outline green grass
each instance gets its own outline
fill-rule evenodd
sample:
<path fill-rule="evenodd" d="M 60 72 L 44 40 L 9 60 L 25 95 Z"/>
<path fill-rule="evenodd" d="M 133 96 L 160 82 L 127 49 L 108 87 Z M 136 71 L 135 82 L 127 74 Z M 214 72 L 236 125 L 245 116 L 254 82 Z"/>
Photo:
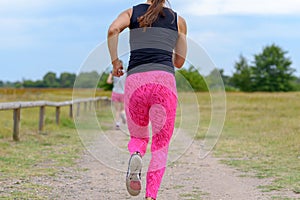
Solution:
<path fill-rule="evenodd" d="M 208 193 L 202 192 L 199 190 L 194 190 L 188 193 L 180 193 L 179 195 L 181 200 L 182 199 L 196 200 L 200 200 L 207 195 L 208 195 Z"/>
<path fill-rule="evenodd" d="M 78 159 L 82 148 L 78 137 L 76 131 L 67 129 L 62 127 L 59 131 L 51 131 L 46 135 L 42 135 L 34 133 L 27 133 L 22 135 L 22 140 L 19 142 L 14 142 L 9 138 L 0 140 L 0 145 L 1 149 L 0 154 L 0 173 L 1 175 L 0 182 L 9 183 L 13 180 L 26 180 L 29 182 L 25 184 L 21 184 L 20 189 L 13 187 L 12 192 L 9 199 L 13 199 L 26 196 L 30 197 L 29 199 L 38 197 L 38 191 L 48 189 L 48 188 L 42 185 L 34 184 L 29 181 L 33 178 L 39 176 L 55 176 L 61 167 L 69 167 L 74 165 L 76 159 Z M 31 188 L 37 188 L 34 190 Z"/>
<path fill-rule="evenodd" d="M 227 94 L 227 115 L 224 130 L 216 148 L 216 155 L 220 157 L 226 157 L 223 162 L 244 171 L 254 173 L 259 178 L 270 178 L 274 180 L 271 185 L 261 188 L 265 191 L 278 190 L 289 190 L 299 194 L 300 180 L 300 100 L 300 93 L 255 93 L 251 94 L 237 93 Z"/>
<path fill-rule="evenodd" d="M 40 134 L 38 131 L 39 108 L 35 108 L 21 109 L 20 142 L 14 142 L 12 138 L 12 128 L 13 124 L 12 115 L 12 111 L 0 111 L 0 122 L 1 126 L 0 133 L 0 180 L 1 184 L 0 188 L 4 186 L 4 192 L 0 194 L 0 199 L 45 199 L 40 193 L 44 191 L 51 191 L 50 187 L 32 182 L 35 177 L 54 176 L 64 167 L 73 167 L 81 154 L 83 147 L 75 128 L 74 120 L 69 117 L 69 107 L 63 107 L 61 110 L 61 118 L 59 127 L 55 123 L 55 108 L 46 107 L 46 115 L 44 131 Z M 30 101 L 44 99 L 55 101 L 64 101 L 72 99 L 72 90 L 63 89 L 53 90 L 48 89 L 44 90 L 33 89 L 28 91 L 24 90 L 6 90 L 0 89 L 1 101 Z"/>
<path fill-rule="evenodd" d="M 223 132 L 215 149 L 215 155 L 223 159 L 223 162 L 231 166 L 254 175 L 259 178 L 269 178 L 274 181 L 269 185 L 260 188 L 266 192 L 274 190 L 289 190 L 299 194 L 300 188 L 300 93 L 227 93 L 227 116 Z M 55 123 L 55 109 L 46 107 L 46 114 L 45 127 L 42 134 L 38 133 L 38 108 L 21 109 L 21 117 L 20 142 L 13 142 L 12 137 L 12 111 L 0 111 L 0 182 L 5 183 L 17 180 L 26 180 L 18 184 L 13 184 L 10 193 L 0 194 L 0 199 L 20 199 L 24 197 L 31 199 L 43 199 L 37 191 L 43 190 L 47 191 L 52 189 L 29 181 L 32 177 L 46 176 L 55 176 L 60 168 L 73 166 L 76 159 L 80 156 L 83 149 L 74 124 L 73 119 L 69 118 L 69 107 L 61 109 L 61 122 L 59 127 Z M 61 101 L 72 99 L 72 90 L 7 90 L 1 89 L 0 94 L 2 102 L 23 100 L 24 101 L 40 100 Z M 200 127 L 196 136 L 197 139 L 203 139 L 209 126 L 211 108 L 210 97 L 208 93 L 197 93 L 201 116 Z M 111 113 L 102 114 L 98 112 L 97 116 L 101 121 L 103 131 L 111 127 Z M 192 192 L 188 194 L 183 194 L 182 198 L 196 199 L 206 194 Z M 188 94 L 183 94 L 181 100 L 187 105 L 192 102 Z M 287 199 L 283 197 L 274 197 L 274 199 Z M 193 117 L 193 111 L 191 106 L 191 113 L 189 117 Z M 103 93 L 108 97 L 111 93 Z M 178 120 L 176 126 L 181 125 Z M 86 95 L 83 90 L 82 97 Z M 89 128 L 88 122 L 85 127 Z M 177 120 L 181 118 L 178 114 Z"/>

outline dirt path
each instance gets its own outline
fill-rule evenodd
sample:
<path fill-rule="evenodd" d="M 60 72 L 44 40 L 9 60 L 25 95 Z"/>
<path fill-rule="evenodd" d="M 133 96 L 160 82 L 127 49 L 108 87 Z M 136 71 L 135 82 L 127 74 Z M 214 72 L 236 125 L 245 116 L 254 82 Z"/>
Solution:
<path fill-rule="evenodd" d="M 284 194 L 268 193 L 263 193 L 257 187 L 260 185 L 268 184 L 269 180 L 258 179 L 241 176 L 243 174 L 220 163 L 218 159 L 210 156 L 205 159 L 200 159 L 198 155 L 200 148 L 200 142 L 193 142 L 181 157 L 177 160 L 178 151 L 184 152 L 185 146 L 180 146 L 186 140 L 186 136 L 178 136 L 172 144 L 169 158 L 173 159 L 176 157 L 175 162 L 170 163 L 166 171 L 160 191 L 159 190 L 158 200 L 180 199 L 195 199 L 224 200 L 263 200 L 272 199 L 272 196 L 281 196 Z M 78 167 L 82 170 L 63 169 L 61 174 L 54 180 L 43 180 L 44 184 L 54 186 L 55 188 L 48 197 L 49 199 L 80 200 L 105 200 L 109 199 L 113 200 L 122 199 L 143 199 L 144 191 L 137 197 L 132 197 L 128 195 L 125 185 L 125 173 L 127 166 L 128 154 L 126 150 L 126 144 L 128 137 L 119 131 L 108 131 L 105 137 L 116 146 L 120 153 L 113 152 L 115 150 L 107 151 L 98 151 L 102 148 L 86 148 L 92 153 L 86 152 L 78 162 Z M 149 158 L 146 157 L 144 161 L 145 169 Z M 296 198 L 293 194 L 283 193 L 288 196 Z M 145 183 L 145 173 L 143 173 L 143 183 Z M 98 155 L 102 153 L 106 155 L 102 157 Z M 104 164 L 99 161 L 102 159 L 108 159 L 103 161 Z M 118 164 L 108 160 L 118 161 Z M 192 140 L 188 140 L 186 144 Z M 101 142 L 104 142 L 102 137 Z"/>

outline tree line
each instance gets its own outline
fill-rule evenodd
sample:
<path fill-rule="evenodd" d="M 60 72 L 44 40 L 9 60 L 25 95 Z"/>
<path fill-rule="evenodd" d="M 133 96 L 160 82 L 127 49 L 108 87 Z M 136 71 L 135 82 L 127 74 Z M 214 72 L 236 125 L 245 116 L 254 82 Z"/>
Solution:
<path fill-rule="evenodd" d="M 225 75 L 223 69 L 215 69 L 211 71 L 209 75 L 201 75 L 195 67 L 191 66 L 187 69 L 183 68 L 175 72 L 178 91 L 187 91 L 191 90 L 196 91 L 207 91 L 212 88 L 217 87 L 220 82 L 219 79 L 222 78 L 226 91 L 243 91 L 247 92 L 264 91 L 270 92 L 283 91 L 300 91 L 300 77 L 293 76 L 295 69 L 291 68 L 292 63 L 291 59 L 287 56 L 287 52 L 280 47 L 274 44 L 272 44 L 263 48 L 262 52 L 254 55 L 252 61 L 249 61 L 241 54 L 237 62 L 235 62 L 233 75 L 231 76 Z M 15 82 L 6 82 L 0 81 L 0 87 L 31 88 L 73 88 L 76 80 L 76 87 L 89 88 L 97 87 L 106 90 L 112 90 L 112 85 L 106 83 L 106 80 L 109 74 L 109 71 L 102 73 L 101 77 L 95 70 L 91 72 L 83 72 L 78 75 L 71 73 L 64 72 L 58 76 L 53 72 L 49 72 L 45 74 L 42 80 L 33 81 L 31 80 L 26 80 Z"/>
<path fill-rule="evenodd" d="M 26 80 L 14 82 L 6 82 L 0 81 L 0 87 L 5 87 L 24 88 L 72 88 L 74 84 L 74 82 L 76 78 L 76 74 L 68 73 L 67 72 L 63 73 L 58 77 L 57 77 L 56 73 L 52 72 L 49 72 L 44 75 L 42 80 L 33 81 L 31 80 Z"/>

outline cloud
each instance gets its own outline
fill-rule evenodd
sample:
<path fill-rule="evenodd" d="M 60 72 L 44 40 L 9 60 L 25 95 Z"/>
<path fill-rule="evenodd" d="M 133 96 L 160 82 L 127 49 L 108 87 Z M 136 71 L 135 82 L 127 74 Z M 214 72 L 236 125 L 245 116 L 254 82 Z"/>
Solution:
<path fill-rule="evenodd" d="M 202 0 L 198 1 L 192 0 L 186 0 L 184 4 L 178 1 L 177 4 L 182 7 L 180 9 L 184 14 L 197 15 L 195 16 L 208 15 L 228 15 L 232 14 L 237 15 L 299 15 L 300 11 L 300 0 L 275 0 L 277 1 L 271 0 Z"/>

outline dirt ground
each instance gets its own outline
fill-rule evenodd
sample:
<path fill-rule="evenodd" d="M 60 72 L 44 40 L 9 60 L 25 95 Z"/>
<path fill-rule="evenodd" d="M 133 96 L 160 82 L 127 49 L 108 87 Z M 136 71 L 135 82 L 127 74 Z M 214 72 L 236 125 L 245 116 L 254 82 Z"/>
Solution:
<path fill-rule="evenodd" d="M 180 146 L 187 137 L 185 136 L 177 136 L 177 140 L 175 140 L 171 143 L 169 159 L 173 159 L 168 165 L 158 196 L 157 200 L 167 200 L 174 199 L 183 200 L 187 199 L 232 200 L 264 200 L 277 198 L 282 199 L 289 197 L 291 199 L 300 199 L 300 196 L 289 191 L 277 192 L 263 192 L 257 187 L 268 184 L 272 180 L 252 178 L 219 162 L 220 158 L 215 158 L 210 154 L 204 159 L 200 159 L 198 153 L 200 149 L 200 141 L 192 141 L 188 148 Z M 149 157 L 145 159 L 143 171 L 143 190 L 138 197 L 132 197 L 126 192 L 125 179 L 128 157 L 126 146 L 128 136 L 120 131 L 109 131 L 105 136 L 117 146 L 125 151 L 126 158 L 119 162 L 122 169 L 118 169 L 118 166 L 109 166 L 108 159 L 117 160 L 121 158 L 117 157 L 125 152 L 116 153 L 112 150 L 110 155 L 109 151 L 105 151 L 105 157 L 96 156 L 97 152 L 88 147 L 86 152 L 78 162 L 77 166 L 80 170 L 64 169 L 61 174 L 54 180 L 49 180 L 48 185 L 56 186 L 47 199 L 84 200 L 105 200 L 109 199 L 113 200 L 120 199 L 143 199 L 145 186 L 145 174 Z M 182 152 L 178 157 L 178 150 Z M 101 161 L 102 157 L 108 160 Z M 43 180 L 45 185 L 48 183 Z"/>
<path fill-rule="evenodd" d="M 7 192 L 11 189 L 17 187 L 21 190 L 23 184 L 30 182 L 34 184 L 43 185 L 45 189 L 37 189 L 36 193 L 43 197 L 42 199 L 61 200 L 112 200 L 123 199 L 142 200 L 145 192 L 145 175 L 150 157 L 149 150 L 143 159 L 143 171 L 142 175 L 143 189 L 140 195 L 136 197 L 131 197 L 127 192 L 125 184 L 125 178 L 129 156 L 126 147 L 129 136 L 120 131 L 108 131 L 98 139 L 92 136 L 94 143 L 83 138 L 83 144 L 86 150 L 75 166 L 71 168 L 61 168 L 56 176 L 50 177 L 38 177 L 28 180 L 10 180 L 9 182 L 0 184 L 0 194 Z M 194 141 L 183 133 L 176 135 L 171 143 L 169 157 L 169 162 L 158 196 L 157 200 L 168 200 L 172 199 L 181 200 L 252 200 L 285 199 L 300 199 L 300 195 L 288 191 L 276 192 L 263 192 L 257 187 L 264 185 L 269 184 L 271 180 L 253 178 L 247 175 L 220 163 L 220 158 L 215 158 L 210 154 L 204 159 L 199 159 L 200 141 Z M 25 197 L 21 199 L 31 199 Z M 46 189 L 50 187 L 54 189 Z"/>

